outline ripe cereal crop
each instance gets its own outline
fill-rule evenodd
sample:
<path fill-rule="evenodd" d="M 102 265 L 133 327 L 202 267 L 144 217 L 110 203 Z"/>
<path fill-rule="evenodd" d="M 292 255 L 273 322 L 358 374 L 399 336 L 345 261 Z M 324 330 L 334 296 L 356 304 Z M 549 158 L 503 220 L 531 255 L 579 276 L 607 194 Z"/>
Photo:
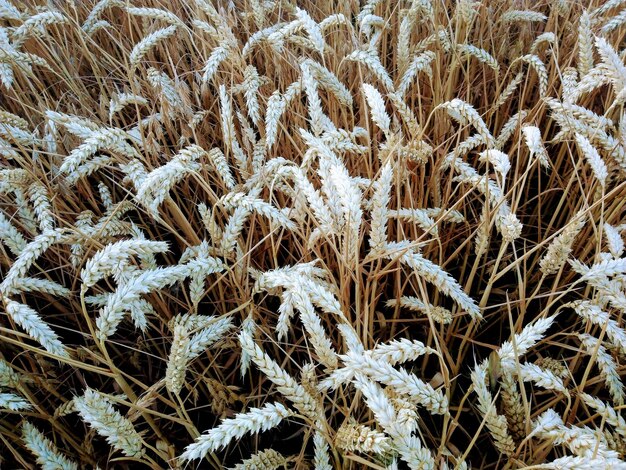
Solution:
<path fill-rule="evenodd" d="M 77 469 L 139 468 L 276 469 L 626 469 L 626 319 L 626 64 L 626 5 L 625 1 L 373 0 L 334 2 L 303 0 L 0 0 L 0 467 L 10 468 Z"/>

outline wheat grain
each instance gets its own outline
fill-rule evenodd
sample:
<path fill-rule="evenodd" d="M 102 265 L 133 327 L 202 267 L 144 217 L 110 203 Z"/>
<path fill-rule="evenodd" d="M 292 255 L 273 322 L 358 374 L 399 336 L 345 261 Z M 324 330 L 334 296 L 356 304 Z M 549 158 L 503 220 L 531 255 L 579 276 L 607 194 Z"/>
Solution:
<path fill-rule="evenodd" d="M 531 156 L 537 156 L 542 166 L 549 169 L 549 158 L 542 141 L 541 136 L 541 131 L 535 126 L 528 125 L 521 128 L 524 135 L 526 143 L 531 153 Z"/>
<path fill-rule="evenodd" d="M 557 315 L 551 317 L 538 319 L 533 323 L 528 325 L 519 333 L 515 334 L 513 340 L 503 343 L 498 351 L 498 355 L 503 369 L 510 371 L 515 371 L 518 358 L 523 355 L 541 339 L 542 339 L 547 329 L 550 328 Z"/>
<path fill-rule="evenodd" d="M 500 381 L 501 389 L 501 395 L 503 406 L 503 411 L 505 415 L 512 438 L 517 442 L 521 441 L 526 435 L 526 423 L 525 408 L 523 404 L 521 395 L 514 377 L 510 374 L 504 373 Z"/>
<path fill-rule="evenodd" d="M 320 417 L 319 405 L 315 398 L 310 395 L 307 391 L 282 369 L 279 365 L 263 352 L 259 346 L 255 344 L 249 333 L 243 331 L 238 335 L 243 349 L 257 366 L 277 387 L 278 391 L 282 393 L 286 398 L 293 402 L 295 408 L 305 416 L 315 421 Z"/>
<path fill-rule="evenodd" d="M 100 314 L 96 321 L 98 339 L 104 340 L 116 332 L 117 327 L 123 318 L 124 313 L 128 304 L 140 299 L 141 295 L 166 287 L 190 276 L 194 268 L 193 263 L 178 265 L 165 268 L 157 268 L 143 271 L 118 288 L 110 297 L 107 304 L 100 310 Z M 215 259 L 201 261 L 207 264 L 202 268 L 216 272 L 222 268 L 221 262 Z"/>
<path fill-rule="evenodd" d="M 121 93 L 111 99 L 109 109 L 109 119 L 111 120 L 115 114 L 119 112 L 126 106 L 130 104 L 134 104 L 142 106 L 148 106 L 148 101 L 144 97 L 130 93 Z"/>
<path fill-rule="evenodd" d="M 606 35 L 612 32 L 622 26 L 626 21 L 626 10 L 622 10 L 618 15 L 611 17 L 609 21 L 604 24 L 601 30 L 602 34 Z"/>
<path fill-rule="evenodd" d="M 166 198 L 173 186 L 183 179 L 187 174 L 195 172 L 199 170 L 200 166 L 196 161 L 206 154 L 205 150 L 194 144 L 183 149 L 166 164 L 145 175 L 140 185 L 137 189 L 136 199 L 150 211 L 154 217 L 158 217 L 158 208 Z"/>
<path fill-rule="evenodd" d="M 5 361 L 0 359 L 0 386 L 5 387 L 16 389 L 20 385 L 21 381 L 20 375 L 12 369 L 10 365 Z"/>
<path fill-rule="evenodd" d="M 206 83 L 211 81 L 214 77 L 221 63 L 222 63 L 229 57 L 230 49 L 225 45 L 220 45 L 212 51 L 209 57 L 206 62 L 203 70 L 202 81 Z"/>
<path fill-rule="evenodd" d="M 382 64 L 377 54 L 371 50 L 358 50 L 345 57 L 345 60 L 353 61 L 367 66 L 371 71 L 379 80 L 384 85 L 388 92 L 392 92 L 394 88 L 393 83 L 388 73 Z"/>
<path fill-rule="evenodd" d="M 57 469 L 62 470 L 78 470 L 78 465 L 70 460 L 62 454 L 59 451 L 52 441 L 46 438 L 37 428 L 27 421 L 24 421 L 22 425 L 22 436 L 27 448 L 37 457 L 37 463 L 41 465 L 42 469 L 47 470 Z"/>
<path fill-rule="evenodd" d="M 171 25 L 183 26 L 184 28 L 184 23 L 180 19 L 180 18 L 173 13 L 167 10 L 155 8 L 135 7 L 125 7 L 126 11 L 131 15 L 144 17 L 156 19 L 164 22 Z"/>
<path fill-rule="evenodd" d="M 0 18 L 8 20 L 22 20 L 23 13 L 14 6 L 10 1 L 6 0 L 2 0 L 0 3 Z"/>
<path fill-rule="evenodd" d="M 406 253 L 400 257 L 401 261 L 414 270 L 416 274 L 420 275 L 433 284 L 440 290 L 447 295 L 451 297 L 458 303 L 460 307 L 467 311 L 473 319 L 480 319 L 482 316 L 479 308 L 475 303 L 463 290 L 456 280 L 434 263 L 426 259 L 421 255 L 417 253 Z"/>
<path fill-rule="evenodd" d="M 387 306 L 392 307 L 399 306 L 407 308 L 413 311 L 419 312 L 433 319 L 435 322 L 443 324 L 449 324 L 452 320 L 452 313 L 448 310 L 442 307 L 433 306 L 423 302 L 416 297 L 408 296 L 404 296 L 398 299 L 391 299 L 387 301 Z"/>
<path fill-rule="evenodd" d="M 386 135 L 389 135 L 390 131 L 390 119 L 386 112 L 383 99 L 380 93 L 372 86 L 367 84 L 363 84 L 363 90 L 371 111 L 373 121 L 377 124 L 380 129 L 383 130 Z"/>
<path fill-rule="evenodd" d="M 528 10 L 511 10 L 504 13 L 500 16 L 500 21 L 505 22 L 544 22 L 547 20 L 547 16 L 539 12 Z"/>
<path fill-rule="evenodd" d="M 27 401 L 21 397 L 12 393 L 0 393 L 0 408 L 5 410 L 16 411 L 16 412 L 30 410 L 33 406 Z"/>
<path fill-rule="evenodd" d="M 570 103 L 561 103 L 554 99 L 547 99 L 546 102 L 554 112 L 556 114 L 568 115 L 572 118 L 580 121 L 586 125 L 592 126 L 592 127 L 605 130 L 614 126 L 614 122 L 604 116 L 600 116 L 591 111 L 586 108 Z"/>
<path fill-rule="evenodd" d="M 626 86 L 626 68 L 619 56 L 610 44 L 602 37 L 596 37 L 595 44 L 604 66 L 604 73 L 608 76 L 616 95 L 618 96 Z"/>
<path fill-rule="evenodd" d="M 245 175 L 247 175 L 248 162 L 246 157 L 238 142 L 233 121 L 232 108 L 230 98 L 227 93 L 224 85 L 220 85 L 219 90 L 221 110 L 221 121 L 224 140 L 230 147 L 240 170 Z"/>
<path fill-rule="evenodd" d="M 393 169 L 388 162 L 381 170 L 380 177 L 374 184 L 374 194 L 371 200 L 371 212 L 370 245 L 371 250 L 375 251 L 381 249 L 387 241 L 387 231 L 388 205 L 390 200 L 393 175 Z"/>
<path fill-rule="evenodd" d="M 545 43 L 552 45 L 556 43 L 556 35 L 551 32 L 547 32 L 538 36 L 533 43 L 530 49 L 530 54 L 536 54 L 539 48 Z"/>
<path fill-rule="evenodd" d="M 592 265 L 590 268 L 576 260 L 570 260 L 570 263 L 576 272 L 582 275 L 584 280 L 591 283 L 597 281 L 601 281 L 608 276 L 615 276 L 626 272 L 626 259 L 622 258 L 616 260 L 610 259 L 602 260 Z"/>
<path fill-rule="evenodd" d="M 389 343 L 377 345 L 371 352 L 372 358 L 376 361 L 380 361 L 388 363 L 392 365 L 412 361 L 425 354 L 431 354 L 436 352 L 431 348 L 427 347 L 422 343 L 416 340 L 412 341 L 405 339 L 395 340 Z"/>
<path fill-rule="evenodd" d="M 401 98 L 405 95 L 413 79 L 417 76 L 420 71 L 424 71 L 428 77 L 432 79 L 433 72 L 430 64 L 435 58 L 435 54 L 431 51 L 427 51 L 415 56 L 411 62 L 406 68 L 404 75 L 403 75 L 397 88 L 397 92 Z"/>
<path fill-rule="evenodd" d="M 19 48 L 23 43 L 29 34 L 42 34 L 45 30 L 45 26 L 48 25 L 67 24 L 70 20 L 60 12 L 51 10 L 41 12 L 27 18 L 13 33 L 13 46 Z"/>
<path fill-rule="evenodd" d="M 344 424 L 338 429 L 335 439 L 335 445 L 340 449 L 348 451 L 355 451 L 367 453 L 372 452 L 372 453 L 383 454 L 387 452 L 391 449 L 389 438 L 382 433 L 378 432 L 363 425 L 353 424 Z"/>
<path fill-rule="evenodd" d="M 425 383 L 412 374 L 403 369 L 395 369 L 388 363 L 379 361 L 368 355 L 362 356 L 351 353 L 341 356 L 347 370 L 351 371 L 353 375 L 364 374 L 373 380 L 384 384 L 390 387 L 397 393 L 406 396 L 409 400 L 425 407 L 433 413 L 440 414 L 446 414 L 448 407 L 448 403 L 446 397 L 440 392 L 435 391 L 431 386 Z"/>
<path fill-rule="evenodd" d="M 247 433 L 256 433 L 270 429 L 277 426 L 284 419 L 294 414 L 280 403 L 273 404 L 269 403 L 262 408 L 252 408 L 249 412 L 240 414 L 231 419 L 225 420 L 218 427 L 211 429 L 208 433 L 201 436 L 192 444 L 188 446 L 180 458 L 183 460 L 190 460 L 204 457 L 207 453 L 212 452 L 226 446 L 231 440 L 240 438 Z"/>
<path fill-rule="evenodd" d="M 15 283 L 8 287 L 5 292 L 5 295 L 13 296 L 22 293 L 36 292 L 49 294 L 56 297 L 67 298 L 71 297 L 71 291 L 65 287 L 55 282 L 44 279 L 32 278 L 26 277 L 28 278 L 20 278 L 15 280 Z"/>
<path fill-rule="evenodd" d="M 55 243 L 59 243 L 64 238 L 65 234 L 63 230 L 56 229 L 43 232 L 39 235 L 22 249 L 18 257 L 11 266 L 3 281 L 0 285 L 0 292 L 5 292 L 5 289 L 13 286 L 16 279 L 25 277 L 28 271 L 36 260 L 40 256 Z"/>
<path fill-rule="evenodd" d="M 603 228 L 609 250 L 614 258 L 616 259 L 621 257 L 624 251 L 624 242 L 618 230 L 614 227 L 604 222 Z"/>
<path fill-rule="evenodd" d="M 19 256 L 27 245 L 27 242 L 23 236 L 4 214 L 0 214 L 0 238 L 2 241 L 14 255 Z"/>
<path fill-rule="evenodd" d="M 351 93 L 345 85 L 340 81 L 336 75 L 323 65 L 313 61 L 309 61 L 308 63 L 310 70 L 314 75 L 319 85 L 325 89 L 333 93 L 340 103 L 345 106 L 352 106 L 353 101 Z"/>
<path fill-rule="evenodd" d="M 490 147 L 494 145 L 494 140 L 483 119 L 473 107 L 464 101 L 455 98 L 451 101 L 443 103 L 441 106 L 445 108 L 450 116 L 458 122 L 463 125 L 469 124 L 473 125 L 486 144 Z"/>
<path fill-rule="evenodd" d="M 581 316 L 584 320 L 605 329 L 608 338 L 613 346 L 619 349 L 622 354 L 626 354 L 626 331 L 619 326 L 618 322 L 610 318 L 609 314 L 605 312 L 598 306 L 593 304 L 589 301 L 576 301 L 566 304 L 575 309 L 576 313 Z"/>
<path fill-rule="evenodd" d="M 510 161 L 508 155 L 498 150 L 493 149 L 491 150 L 487 150 L 480 153 L 479 161 L 488 162 L 492 166 L 495 171 L 499 173 L 502 179 L 501 181 L 504 181 L 511 167 Z"/>
<path fill-rule="evenodd" d="M 90 11 L 82 26 L 82 30 L 89 35 L 93 34 L 97 28 L 98 23 L 101 21 L 100 18 L 101 15 L 106 9 L 114 7 L 122 7 L 122 8 L 126 6 L 122 1 L 118 0 L 100 0 Z"/>
<path fill-rule="evenodd" d="M 272 470 L 287 466 L 289 459 L 273 449 L 269 449 L 258 453 L 238 464 L 230 470 Z"/>
<path fill-rule="evenodd" d="M 521 364 L 519 367 L 519 376 L 525 381 L 530 381 L 543 388 L 550 390 L 555 390 L 568 395 L 567 389 L 564 386 L 562 380 L 550 371 L 542 368 L 535 364 Z"/>
<path fill-rule="evenodd" d="M 456 52 L 462 57 L 466 57 L 470 56 L 476 58 L 480 62 L 485 64 L 496 72 L 500 71 L 499 70 L 499 65 L 496 59 L 490 54 L 486 50 L 482 49 L 470 44 L 456 44 Z"/>
<path fill-rule="evenodd" d="M 576 237 L 582 229 L 586 221 L 583 213 L 579 213 L 576 217 L 565 226 L 562 233 L 557 236 L 549 245 L 546 253 L 540 261 L 540 268 L 543 273 L 547 275 L 557 273 L 565 263 L 572 249 L 572 245 Z"/>
<path fill-rule="evenodd" d="M 183 108 L 183 103 L 180 95 L 176 89 L 175 84 L 164 72 L 159 71 L 151 67 L 147 71 L 147 78 L 152 87 L 158 90 L 162 97 L 167 103 L 174 110 Z"/>
<path fill-rule="evenodd" d="M 126 259 L 134 255 L 138 256 L 157 253 L 162 253 L 168 251 L 168 244 L 164 242 L 157 242 L 146 240 L 127 240 L 108 245 L 93 256 L 85 265 L 81 273 L 81 278 L 84 285 L 88 287 L 94 286 L 99 280 L 111 274 L 117 269 L 119 269 L 119 265 L 124 264 Z"/>
<path fill-rule="evenodd" d="M 603 188 L 606 184 L 606 180 L 608 176 L 608 172 L 605 164 L 598 152 L 589 141 L 586 137 L 580 134 L 576 133 L 575 138 L 580 149 L 581 149 L 593 171 L 594 175 Z"/>
<path fill-rule="evenodd" d="M 319 318 L 315 313 L 313 305 L 309 298 L 303 295 L 298 291 L 302 288 L 296 284 L 295 288 L 291 293 L 291 301 L 300 314 L 300 318 L 306 330 L 309 334 L 309 338 L 314 349 L 321 363 L 325 365 L 328 369 L 334 369 L 338 366 L 337 356 L 330 340 L 327 336 Z"/>
<path fill-rule="evenodd" d="M 519 72 L 516 75 L 507 86 L 500 94 L 497 101 L 494 105 L 494 108 L 498 108 L 504 104 L 515 92 L 522 81 L 523 81 L 524 77 L 523 73 Z"/>
<path fill-rule="evenodd" d="M 296 16 L 301 23 L 303 28 L 304 28 L 313 44 L 314 48 L 321 54 L 325 53 L 324 52 L 325 42 L 321 30 L 319 26 L 311 17 L 307 11 L 297 7 L 295 8 Z"/>
<path fill-rule="evenodd" d="M 156 46 L 160 42 L 172 36 L 177 31 L 178 27 L 177 25 L 172 25 L 168 27 L 161 29 L 150 34 L 137 43 L 132 50 L 129 56 L 129 61 L 132 69 L 136 68 L 148 52 Z"/>
<path fill-rule="evenodd" d="M 196 358 L 208 347 L 223 336 L 232 325 L 230 318 L 219 319 L 208 317 L 199 322 L 198 316 L 191 316 L 186 319 L 182 318 L 174 323 L 174 336 L 172 340 L 172 348 L 168 359 L 165 380 L 166 387 L 171 393 L 179 394 L 183 386 L 189 362 Z M 202 328 L 199 332 L 192 335 L 192 330 Z"/>
<path fill-rule="evenodd" d="M 614 408 L 598 399 L 588 394 L 580 394 L 584 402 L 590 407 L 604 416 L 609 424 L 614 427 L 617 433 L 622 436 L 626 436 L 626 420 L 620 416 Z"/>
<path fill-rule="evenodd" d="M 529 63 L 536 73 L 538 77 L 539 83 L 539 93 L 542 98 L 547 97 L 548 89 L 548 75 L 546 67 L 542 60 L 538 56 L 534 54 L 529 54 L 524 56 L 519 59 L 528 63 Z"/>
<path fill-rule="evenodd" d="M 512 455 L 515 449 L 515 445 L 512 438 L 508 433 L 506 419 L 504 416 L 498 414 L 491 395 L 486 385 L 486 362 L 476 366 L 472 372 L 472 382 L 474 390 L 478 397 L 478 405 L 486 425 L 490 432 L 494 440 L 495 445 L 500 452 L 506 455 Z"/>
<path fill-rule="evenodd" d="M 105 437 L 108 443 L 116 449 L 122 451 L 126 456 L 133 457 L 139 457 L 144 454 L 142 440 L 130 421 L 115 410 L 110 401 L 102 394 L 88 387 L 82 396 L 74 397 L 74 404 L 75 408 L 84 420 L 101 435 Z"/>

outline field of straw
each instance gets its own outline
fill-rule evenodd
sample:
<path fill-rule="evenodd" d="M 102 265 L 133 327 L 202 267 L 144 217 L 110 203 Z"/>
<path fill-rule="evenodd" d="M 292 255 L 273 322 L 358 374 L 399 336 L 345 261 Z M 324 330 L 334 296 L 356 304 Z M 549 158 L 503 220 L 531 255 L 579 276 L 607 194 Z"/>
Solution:
<path fill-rule="evenodd" d="M 0 0 L 0 467 L 10 469 L 195 469 L 626 469 L 626 463 L 626 89 L 626 1 L 514 0 L 135 0 Z"/>

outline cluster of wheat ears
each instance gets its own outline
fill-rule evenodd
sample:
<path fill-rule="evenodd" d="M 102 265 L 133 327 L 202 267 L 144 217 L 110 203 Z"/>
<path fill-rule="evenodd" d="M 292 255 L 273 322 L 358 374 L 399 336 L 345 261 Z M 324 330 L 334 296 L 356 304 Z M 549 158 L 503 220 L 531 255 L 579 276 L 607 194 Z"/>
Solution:
<path fill-rule="evenodd" d="M 319 1 L 272 0 L 0 1 L 0 450 L 0 463 L 10 468 L 151 468 L 320 469 L 622 469 L 626 468 L 626 388 L 626 254 L 626 130 L 625 1 L 417 0 Z"/>

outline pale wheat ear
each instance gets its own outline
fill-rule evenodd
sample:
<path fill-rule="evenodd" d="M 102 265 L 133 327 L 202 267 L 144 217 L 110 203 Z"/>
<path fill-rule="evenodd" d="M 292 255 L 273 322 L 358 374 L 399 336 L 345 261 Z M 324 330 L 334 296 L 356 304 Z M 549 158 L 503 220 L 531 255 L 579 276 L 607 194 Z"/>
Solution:
<path fill-rule="evenodd" d="M 150 66 L 147 71 L 147 79 L 150 85 L 157 90 L 160 95 L 162 100 L 173 110 L 178 110 L 183 108 L 183 103 L 180 95 L 176 88 L 174 81 L 165 73 L 158 70 Z"/>
<path fill-rule="evenodd" d="M 131 69 L 135 69 L 147 53 L 160 42 L 172 36 L 177 31 L 178 27 L 177 25 L 172 25 L 154 32 L 144 38 L 135 45 L 129 56 L 129 60 Z"/>
<path fill-rule="evenodd" d="M 19 391 L 25 383 L 29 382 L 28 378 L 19 374 L 5 361 L 0 358 L 0 387 L 9 389 L 13 391 Z M 21 396 L 15 393 L 8 393 L 7 391 L 0 393 L 0 408 L 7 410 L 14 411 L 31 410 L 32 406 L 30 402 L 25 399 Z"/>
<path fill-rule="evenodd" d="M 483 119 L 471 105 L 459 99 L 456 98 L 451 101 L 442 104 L 441 106 L 446 109 L 451 117 L 462 125 L 471 124 L 483 139 L 485 144 L 489 146 L 493 146 L 494 140 Z"/>
<path fill-rule="evenodd" d="M 496 448 L 502 453 L 506 455 L 512 455 L 515 450 L 515 444 L 508 431 L 506 419 L 503 415 L 499 415 L 492 396 L 487 387 L 487 363 L 485 362 L 475 366 L 471 375 L 472 379 L 473 389 L 478 398 L 478 407 L 483 417 L 485 423 L 494 441 Z"/>
<path fill-rule="evenodd" d="M 173 25 L 183 26 L 184 28 L 184 23 L 177 16 L 171 12 L 167 10 L 155 8 L 129 7 L 124 8 L 128 14 L 157 20 L 162 21 L 168 24 Z"/>
<path fill-rule="evenodd" d="M 532 45 L 530 49 L 530 54 L 536 54 L 538 49 L 543 46 L 543 44 L 553 45 L 556 41 L 556 37 L 554 33 L 548 32 L 540 35 L 536 38 Z"/>
<path fill-rule="evenodd" d="M 200 166 L 197 162 L 200 158 L 206 155 L 206 151 L 197 145 L 192 145 L 181 150 L 166 164 L 161 167 L 154 170 L 146 175 L 137 189 L 136 199 L 155 217 L 159 216 L 158 209 L 168 195 L 173 186 L 189 174 L 199 170 Z"/>
<path fill-rule="evenodd" d="M 505 23 L 516 22 L 544 22 L 547 20 L 547 16 L 539 12 L 528 10 L 512 10 L 505 12 L 501 15 L 500 20 Z"/>
<path fill-rule="evenodd" d="M 624 242 L 618 229 L 610 225 L 611 224 L 604 223 L 603 227 L 605 236 L 608 246 L 610 252 L 612 256 L 616 259 L 620 258 L 623 254 L 624 250 Z"/>
<path fill-rule="evenodd" d="M 501 365 L 505 370 L 514 371 L 519 357 L 523 355 L 541 339 L 553 323 L 557 315 L 551 317 L 539 319 L 533 323 L 528 325 L 519 333 L 514 335 L 513 340 L 504 342 L 501 346 L 497 353 L 500 359 Z"/>
<path fill-rule="evenodd" d="M 384 454 L 391 450 L 389 438 L 382 433 L 363 425 L 353 424 L 344 424 L 338 429 L 335 439 L 335 445 L 340 449 L 347 451 L 356 451 L 366 453 Z"/>
<path fill-rule="evenodd" d="M 390 92 L 394 91 L 393 83 L 387 71 L 382 65 L 378 56 L 374 51 L 367 49 L 369 50 L 358 50 L 345 57 L 345 60 L 357 62 L 367 67 L 385 87 Z"/>
<path fill-rule="evenodd" d="M 231 470 L 245 470 L 257 468 L 258 469 L 262 469 L 279 468 L 288 466 L 292 458 L 285 457 L 280 453 L 272 449 L 266 449 L 268 450 L 261 451 L 253 455 L 249 458 L 234 466 Z"/>
<path fill-rule="evenodd" d="M 580 334 L 579 338 L 587 353 L 593 357 L 595 354 L 595 361 L 606 386 L 610 393 L 615 404 L 623 405 L 626 398 L 626 394 L 623 383 L 618 372 L 618 366 L 614 359 L 608 351 L 605 345 L 598 339 L 588 334 Z"/>
<path fill-rule="evenodd" d="M 382 167 L 379 179 L 374 184 L 374 194 L 371 200 L 371 205 L 372 219 L 370 233 L 370 246 L 373 251 L 381 250 L 387 240 L 387 230 L 388 206 L 390 201 L 393 175 L 393 167 L 388 163 Z"/>
<path fill-rule="evenodd" d="M 78 465 L 60 453 L 54 443 L 47 438 L 33 425 L 25 420 L 22 425 L 22 435 L 26 446 L 36 457 L 39 464 L 44 468 L 58 468 L 64 470 L 78 470 Z"/>
<path fill-rule="evenodd" d="M 220 45 L 213 50 L 208 58 L 203 70 L 202 81 L 206 83 L 211 81 L 216 73 L 220 64 L 227 59 L 229 54 L 230 50 L 226 45 Z"/>
<path fill-rule="evenodd" d="M 548 77 L 547 70 L 543 62 L 537 55 L 533 54 L 527 54 L 519 59 L 529 64 L 532 69 L 534 70 L 538 77 L 539 87 L 539 92 L 541 97 L 548 97 Z"/>
<path fill-rule="evenodd" d="M 609 19 L 609 21 L 605 23 L 602 27 L 601 31 L 603 35 L 607 35 L 611 33 L 622 25 L 626 22 L 626 13 L 623 9 L 619 14 Z"/>
<path fill-rule="evenodd" d="M 500 69 L 498 61 L 490 54 L 485 50 L 470 44 L 457 44 L 455 48 L 457 53 L 463 57 L 473 57 L 480 62 L 485 64 L 495 71 L 497 73 Z"/>
<path fill-rule="evenodd" d="M 219 449 L 227 445 L 231 440 L 242 437 L 246 433 L 256 433 L 270 429 L 278 425 L 284 419 L 293 415 L 294 413 L 279 403 L 277 404 L 268 404 L 262 408 L 256 408 L 247 413 L 240 414 L 230 420 L 226 420 L 218 427 L 213 429 L 206 434 L 199 437 L 196 442 L 188 446 L 184 453 L 179 457 L 183 460 L 189 460 L 203 457 L 208 453 Z"/>
<path fill-rule="evenodd" d="M 580 76 L 584 76 L 590 71 L 594 64 L 593 53 L 593 34 L 591 30 L 591 19 L 587 11 L 583 11 L 579 19 L 577 49 L 578 47 L 578 60 L 577 65 Z"/>
<path fill-rule="evenodd" d="M 41 12 L 27 18 L 13 33 L 13 45 L 19 48 L 27 38 L 37 30 L 41 31 L 46 26 L 50 25 L 65 24 L 69 23 L 69 19 L 60 12 L 50 10 Z"/>
<path fill-rule="evenodd" d="M 520 72 L 516 74 L 516 75 L 507 86 L 501 93 L 497 101 L 494 106 L 497 108 L 503 105 L 510 97 L 514 95 L 515 92 L 524 78 L 524 73 Z"/>
<path fill-rule="evenodd" d="M 437 307 L 423 302 L 415 297 L 405 296 L 398 299 L 391 299 L 386 302 L 388 307 L 394 307 L 398 306 L 406 308 L 410 310 L 418 312 L 428 316 L 438 323 L 445 324 L 451 323 L 453 317 L 450 311 L 442 307 Z"/>
<path fill-rule="evenodd" d="M 165 382 L 168 390 L 174 394 L 180 394 L 184 384 L 186 372 L 189 362 L 197 357 L 207 348 L 220 339 L 233 326 L 230 318 L 219 319 L 215 317 L 192 315 L 178 317 L 173 320 L 173 334 L 172 345 L 167 365 Z"/>
<path fill-rule="evenodd" d="M 549 158 L 542 141 L 540 129 L 535 126 L 526 125 L 522 129 L 526 143 L 531 153 L 531 157 L 536 156 L 539 160 L 540 164 L 546 168 L 549 168 Z"/>
<path fill-rule="evenodd" d="M 372 118 L 381 130 L 388 136 L 390 132 L 390 119 L 386 112 L 384 102 L 382 96 L 375 88 L 367 84 L 363 84 L 363 90 L 371 110 Z"/>
<path fill-rule="evenodd" d="M 579 147 L 585 156 L 588 162 L 591 167 L 595 177 L 603 188 L 606 184 L 606 180 L 608 176 L 608 172 L 605 164 L 598 152 L 592 145 L 586 137 L 577 133 L 576 136 L 576 141 Z"/>
<path fill-rule="evenodd" d="M 115 269 L 129 257 L 135 255 L 145 255 L 168 251 L 168 245 L 163 242 L 156 242 L 145 240 L 127 240 L 108 245 L 102 250 L 89 259 L 82 271 L 81 276 L 84 285 L 90 287 L 94 285 L 101 279 L 113 273 Z"/>
<path fill-rule="evenodd" d="M 586 220 L 584 213 L 581 212 L 570 222 L 566 226 L 560 234 L 556 238 L 551 241 L 545 254 L 540 261 L 540 269 L 544 275 L 554 274 L 560 270 L 565 264 L 571 252 L 574 241 L 576 237 L 584 227 Z"/>
<path fill-rule="evenodd" d="M 126 6 L 121 0 L 99 0 L 94 6 L 87 16 L 81 28 L 86 34 L 90 35 L 94 33 L 99 29 L 100 29 L 103 22 L 110 26 L 110 24 L 104 20 L 100 19 L 100 17 L 103 13 L 106 10 L 113 7 L 122 7 Z"/>
<path fill-rule="evenodd" d="M 109 119 L 111 120 L 115 114 L 121 111 L 125 106 L 134 104 L 144 106 L 148 106 L 148 101 L 144 97 L 130 93 L 120 93 L 115 97 L 111 99 L 109 107 Z"/>
<path fill-rule="evenodd" d="M 348 89 L 339 79 L 336 75 L 323 65 L 311 60 L 309 63 L 311 70 L 315 75 L 320 86 L 334 94 L 341 104 L 345 106 L 352 106 L 353 100 L 351 92 Z"/>
<path fill-rule="evenodd" d="M 113 406 L 110 400 L 100 393 L 89 388 L 87 388 L 82 396 L 74 397 L 74 406 L 84 421 L 88 423 L 100 435 L 106 438 L 110 445 L 116 449 L 122 451 L 126 456 L 133 457 L 138 457 L 144 454 L 143 441 L 129 420 L 121 415 Z"/>

